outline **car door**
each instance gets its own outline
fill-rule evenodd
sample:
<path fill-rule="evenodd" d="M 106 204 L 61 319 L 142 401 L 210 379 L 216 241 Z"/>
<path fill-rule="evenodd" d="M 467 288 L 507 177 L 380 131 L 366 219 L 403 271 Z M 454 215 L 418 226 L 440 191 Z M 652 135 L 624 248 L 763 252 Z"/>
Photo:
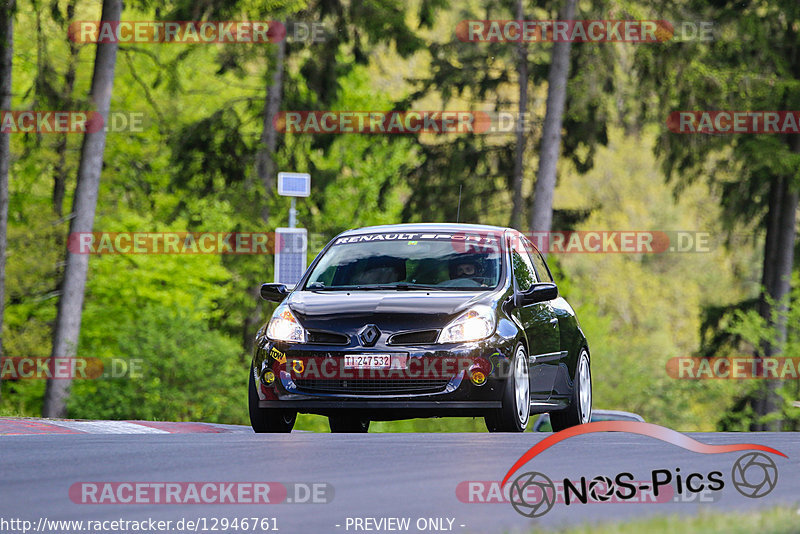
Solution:
<path fill-rule="evenodd" d="M 570 333 L 574 332 L 577 328 L 576 318 L 573 310 L 564 298 L 560 296 L 547 303 L 559 326 L 560 351 L 558 359 L 552 359 L 556 366 L 552 368 L 553 372 L 553 395 L 562 396 L 570 393 L 572 386 L 572 374 L 569 370 L 569 355 L 568 350 L 570 346 L 569 342 L 571 337 Z M 544 282 L 554 282 L 553 278 L 541 253 L 533 247 L 529 247 L 528 251 L 539 281 Z"/>
<path fill-rule="evenodd" d="M 561 357 L 560 348 L 559 322 L 549 302 L 542 302 L 517 307 L 513 313 L 526 333 L 528 341 L 528 355 L 530 366 L 531 393 L 532 399 L 542 400 L 550 397 Z M 515 291 L 525 291 L 539 281 L 531 259 L 526 248 L 531 245 L 525 242 L 523 236 L 511 236 L 509 247 L 515 287 Z"/>

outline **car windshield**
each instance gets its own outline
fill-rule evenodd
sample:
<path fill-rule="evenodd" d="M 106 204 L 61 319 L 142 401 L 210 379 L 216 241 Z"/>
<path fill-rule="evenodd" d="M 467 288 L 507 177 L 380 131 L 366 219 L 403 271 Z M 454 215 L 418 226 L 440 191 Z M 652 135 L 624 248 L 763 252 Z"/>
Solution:
<path fill-rule="evenodd" d="M 501 272 L 501 254 L 496 250 L 480 250 L 473 246 L 465 247 L 463 242 L 446 239 L 421 239 L 418 234 L 371 234 L 367 235 L 340 238 L 328 249 L 312 271 L 304 289 L 309 290 L 359 289 L 366 290 L 390 289 L 403 290 L 479 290 L 493 288 L 498 285 Z"/>

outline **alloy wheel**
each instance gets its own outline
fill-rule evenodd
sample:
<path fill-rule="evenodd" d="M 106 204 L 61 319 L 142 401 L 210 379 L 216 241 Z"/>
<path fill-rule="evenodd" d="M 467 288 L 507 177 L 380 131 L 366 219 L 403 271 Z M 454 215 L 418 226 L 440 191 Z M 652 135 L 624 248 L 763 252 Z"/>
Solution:
<path fill-rule="evenodd" d="M 527 357 L 524 349 L 521 345 L 517 351 L 514 364 L 514 381 L 517 416 L 519 421 L 523 427 L 527 424 L 530 411 L 530 398 L 529 377 Z"/>

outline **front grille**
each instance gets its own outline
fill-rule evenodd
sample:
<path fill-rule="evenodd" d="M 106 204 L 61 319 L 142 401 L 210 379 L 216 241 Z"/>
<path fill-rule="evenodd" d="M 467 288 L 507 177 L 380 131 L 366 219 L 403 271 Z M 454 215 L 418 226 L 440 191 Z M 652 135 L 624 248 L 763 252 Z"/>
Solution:
<path fill-rule="evenodd" d="M 443 390 L 449 382 L 449 378 L 439 379 L 308 379 L 294 378 L 298 389 L 310 392 L 330 393 L 375 394 L 381 395 L 419 393 L 437 393 Z"/>
<path fill-rule="evenodd" d="M 403 345 L 426 344 L 435 343 L 438 337 L 439 330 L 422 330 L 418 331 L 408 332 L 395 334 L 389 338 L 388 343 L 390 345 Z"/>
<path fill-rule="evenodd" d="M 315 344 L 343 345 L 347 345 L 350 341 L 348 336 L 332 332 L 309 330 L 307 331 L 308 337 L 308 343 Z"/>

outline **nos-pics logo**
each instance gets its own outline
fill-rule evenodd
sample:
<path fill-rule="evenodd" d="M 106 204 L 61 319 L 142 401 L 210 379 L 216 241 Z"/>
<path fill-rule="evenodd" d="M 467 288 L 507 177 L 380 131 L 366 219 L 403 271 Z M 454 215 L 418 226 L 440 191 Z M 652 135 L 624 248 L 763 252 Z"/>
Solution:
<path fill-rule="evenodd" d="M 540 517 L 550 511 L 557 502 L 562 502 L 566 505 L 614 501 L 614 502 L 637 501 L 640 493 L 647 490 L 657 497 L 666 486 L 679 495 L 721 491 L 726 485 L 724 473 L 720 471 L 697 472 L 675 469 L 653 469 L 644 480 L 635 481 L 633 473 L 600 474 L 592 478 L 582 477 L 576 481 L 566 478 L 556 483 L 545 474 L 537 471 L 529 471 L 518 475 L 510 482 L 509 499 L 512 506 L 519 514 L 532 518 Z M 766 496 L 776 487 L 778 479 L 778 468 L 772 458 L 765 453 L 787 457 L 782 452 L 763 445 L 753 444 L 712 445 L 702 443 L 673 430 L 653 424 L 637 422 L 609 421 L 585 424 L 567 429 L 546 438 L 530 449 L 512 466 L 503 479 L 500 486 L 505 486 L 522 467 L 540 453 L 559 442 L 574 436 L 597 432 L 616 431 L 644 435 L 668 442 L 696 453 L 713 454 L 747 451 L 733 463 L 730 473 L 730 482 L 741 495 L 753 499 Z"/>

